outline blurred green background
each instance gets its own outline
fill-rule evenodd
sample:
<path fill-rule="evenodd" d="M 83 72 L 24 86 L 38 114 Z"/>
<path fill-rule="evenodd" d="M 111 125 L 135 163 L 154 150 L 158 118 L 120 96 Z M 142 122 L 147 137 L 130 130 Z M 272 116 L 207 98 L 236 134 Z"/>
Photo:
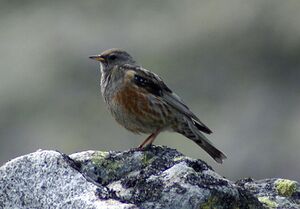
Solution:
<path fill-rule="evenodd" d="M 215 133 L 208 137 L 229 157 L 222 165 L 218 165 L 201 149 L 189 140 L 178 134 L 172 133 L 164 133 L 159 136 L 155 143 L 175 148 L 191 157 L 203 159 L 213 166 L 219 173 L 233 180 L 250 176 L 256 178 L 278 177 L 291 178 L 300 181 L 300 68 L 300 1 L 294 1 L 169 1 L 66 1 L 39 1 L 1 1 L 0 14 L 0 161 L 1 165 L 10 159 L 40 149 L 57 149 L 66 153 L 88 150 L 125 150 L 136 146 L 147 136 L 143 135 L 135 135 L 120 127 L 109 114 L 101 97 L 99 81 L 100 74 L 98 63 L 88 59 L 89 55 L 95 54 L 112 47 L 124 48 L 144 67 L 160 75 L 168 85 L 172 89 L 180 95 L 193 111 Z"/>

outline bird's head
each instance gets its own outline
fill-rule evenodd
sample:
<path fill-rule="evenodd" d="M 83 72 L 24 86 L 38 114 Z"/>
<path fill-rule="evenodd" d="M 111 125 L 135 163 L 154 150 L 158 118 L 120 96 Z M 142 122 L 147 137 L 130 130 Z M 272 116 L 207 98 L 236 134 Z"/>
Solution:
<path fill-rule="evenodd" d="M 125 51 L 121 49 L 118 49 L 114 48 L 105 51 L 98 55 L 93 55 L 88 58 L 90 58 L 99 61 L 101 64 L 101 69 L 102 73 L 106 73 L 111 70 L 114 66 L 118 65 L 129 64 L 135 64 L 135 62 L 131 56 Z"/>

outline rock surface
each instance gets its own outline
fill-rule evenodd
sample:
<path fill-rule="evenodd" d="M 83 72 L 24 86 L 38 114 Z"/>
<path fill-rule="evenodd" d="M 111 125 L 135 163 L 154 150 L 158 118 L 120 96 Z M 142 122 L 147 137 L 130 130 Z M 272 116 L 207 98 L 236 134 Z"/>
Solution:
<path fill-rule="evenodd" d="M 256 196 L 261 203 L 267 208 L 279 208 L 296 209 L 300 209 L 300 189 L 299 184 L 295 181 L 284 179 L 273 178 L 271 179 L 267 179 L 255 181 L 252 179 L 247 179 L 236 181 L 237 185 L 241 186 L 246 189 L 255 196 Z"/>
<path fill-rule="evenodd" d="M 0 168 L 0 208 L 124 208 L 128 209 L 141 208 L 170 208 L 174 209 L 181 208 L 187 209 L 192 208 L 300 208 L 300 191 L 298 182 L 281 179 L 271 179 L 256 181 L 249 179 L 241 180 L 235 183 L 228 180 L 216 173 L 203 161 L 189 158 L 173 149 L 155 146 L 143 151 L 132 150 L 120 152 L 87 151 L 73 154 L 69 156 L 55 151 L 38 151 L 15 159 L 7 163 Z"/>

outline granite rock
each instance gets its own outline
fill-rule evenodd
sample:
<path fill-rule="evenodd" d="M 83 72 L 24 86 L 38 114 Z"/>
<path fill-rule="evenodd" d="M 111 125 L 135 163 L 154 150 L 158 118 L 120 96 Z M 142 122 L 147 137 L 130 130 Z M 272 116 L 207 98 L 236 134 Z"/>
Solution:
<path fill-rule="evenodd" d="M 236 182 L 237 184 L 250 192 L 267 208 L 278 208 L 295 209 L 300 208 L 300 187 L 298 182 L 286 179 L 274 178 L 259 180 L 254 180 L 249 178 L 247 179 L 240 180 Z"/>
<path fill-rule="evenodd" d="M 137 150 L 103 152 L 99 151 L 87 151 L 68 155 L 55 151 L 40 150 L 30 154 L 19 157 L 8 162 L 0 168 L 0 208 L 131 208 L 168 208 L 177 209 L 182 208 L 186 209 L 193 208 L 268 208 L 276 207 L 285 208 L 299 206 L 299 186 L 297 182 L 280 179 L 273 179 L 257 181 L 250 179 L 241 180 L 235 183 L 219 175 L 208 165 L 204 161 L 188 158 L 175 150 L 166 147 L 152 146 L 143 151 Z M 272 185 L 268 187 L 263 181 L 268 182 Z"/>

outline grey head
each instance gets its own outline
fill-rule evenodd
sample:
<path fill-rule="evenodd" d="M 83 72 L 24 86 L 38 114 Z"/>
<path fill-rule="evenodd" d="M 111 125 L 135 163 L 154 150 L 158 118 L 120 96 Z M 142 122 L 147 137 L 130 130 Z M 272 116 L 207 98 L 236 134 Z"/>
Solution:
<path fill-rule="evenodd" d="M 109 72 L 114 66 L 128 64 L 135 64 L 135 62 L 131 56 L 125 51 L 123 49 L 113 48 L 114 49 L 110 49 L 106 50 L 100 54 L 91 56 L 89 58 L 99 61 L 101 64 L 101 72 L 104 73 L 109 73 Z"/>

